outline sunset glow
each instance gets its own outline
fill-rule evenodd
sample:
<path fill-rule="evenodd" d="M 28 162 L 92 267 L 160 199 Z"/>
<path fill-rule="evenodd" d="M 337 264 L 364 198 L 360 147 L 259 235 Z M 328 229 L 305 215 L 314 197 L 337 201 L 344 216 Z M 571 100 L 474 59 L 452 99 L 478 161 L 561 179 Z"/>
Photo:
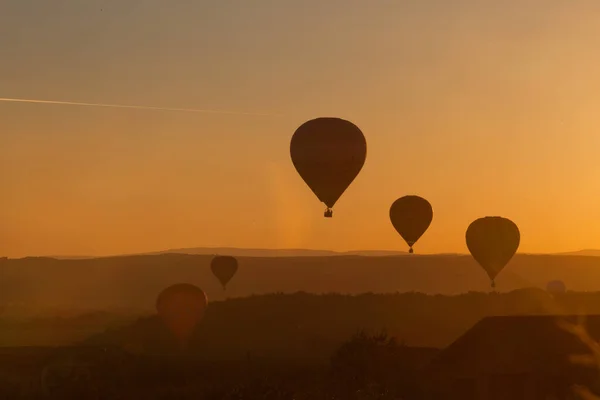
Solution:
<path fill-rule="evenodd" d="M 600 247 L 600 139 L 597 107 L 600 90 L 600 2 L 526 1 L 508 3 L 476 0 L 393 2 L 329 1 L 269 1 L 235 2 L 235 14 L 227 3 L 181 2 L 174 8 L 157 1 L 112 3 L 70 0 L 68 9 L 45 2 L 10 2 L 0 10 L 0 48 L 5 49 L 0 66 L 0 97 L 7 99 L 44 99 L 88 104 L 147 105 L 157 110 L 0 101 L 0 256 L 63 255 L 108 255 L 188 247 L 307 248 L 340 250 L 407 249 L 389 221 L 389 207 L 396 198 L 412 193 L 429 199 L 434 209 L 433 223 L 417 244 L 418 253 L 466 252 L 465 230 L 472 221 L 486 215 L 502 215 L 517 223 L 521 232 L 520 252 L 556 252 Z M 294 130 L 305 121 L 322 115 L 350 119 L 363 131 L 369 148 L 364 168 L 336 205 L 333 219 L 323 219 L 324 207 L 297 174 L 290 160 L 289 143 Z M 231 110 L 232 114 L 165 112 L 158 109 Z"/>

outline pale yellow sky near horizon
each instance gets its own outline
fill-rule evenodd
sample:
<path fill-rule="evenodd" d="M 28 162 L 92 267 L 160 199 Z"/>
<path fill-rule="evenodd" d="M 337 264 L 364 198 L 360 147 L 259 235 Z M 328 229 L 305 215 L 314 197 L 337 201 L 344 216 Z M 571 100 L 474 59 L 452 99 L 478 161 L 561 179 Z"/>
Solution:
<path fill-rule="evenodd" d="M 107 255 L 189 247 L 307 248 L 339 250 L 407 249 L 388 220 L 389 205 L 400 196 L 417 193 L 431 201 L 434 211 L 433 224 L 414 248 L 417 253 L 466 252 L 464 234 L 471 220 L 495 214 L 510 218 L 521 228 L 521 252 L 556 252 L 600 247 L 600 135 L 597 109 L 600 103 L 600 1 L 525 0 L 504 2 L 488 0 L 441 1 L 284 0 L 169 2 L 155 0 L 119 2 L 66 0 L 53 4 L 39 0 L 8 0 L 0 6 L 0 97 L 95 103 L 223 110 L 281 115 L 227 115 L 61 105 L 0 102 L 0 254 L 12 257 L 60 254 Z M 336 116 L 351 120 L 363 130 L 368 144 L 367 160 L 360 175 L 336 204 L 332 220 L 323 218 L 323 207 L 293 169 L 288 144 L 295 129 L 304 121 L 320 116 Z"/>

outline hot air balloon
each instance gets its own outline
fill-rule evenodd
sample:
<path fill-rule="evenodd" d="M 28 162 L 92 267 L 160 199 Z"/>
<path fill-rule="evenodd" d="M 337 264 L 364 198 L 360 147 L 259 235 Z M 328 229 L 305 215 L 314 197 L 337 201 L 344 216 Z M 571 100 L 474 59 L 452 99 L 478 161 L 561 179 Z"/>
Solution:
<path fill-rule="evenodd" d="M 226 289 L 226 284 L 230 281 L 237 271 L 238 267 L 237 259 L 231 256 L 217 256 L 212 259 L 211 265 L 211 269 L 213 273 L 217 278 L 220 282 L 224 290 Z"/>
<path fill-rule="evenodd" d="M 429 227 L 433 217 L 433 212 L 431 204 L 426 200 L 418 196 L 411 195 L 398 198 L 392 205 L 389 212 L 392 224 L 396 230 L 406 242 L 409 247 L 409 253 L 413 253 L 413 246 Z"/>
<path fill-rule="evenodd" d="M 168 328 L 174 335 L 182 348 L 186 347 L 196 326 L 202 319 L 208 305 L 208 300 L 204 291 L 194 285 L 185 283 L 170 286 L 163 290 L 159 295 L 156 302 L 156 307 L 158 314 Z"/>
<path fill-rule="evenodd" d="M 360 129 L 351 122 L 338 118 L 324 117 L 307 121 L 298 128 L 293 135 L 290 146 L 291 159 L 298 173 L 320 201 L 326 204 L 325 217 L 332 217 L 332 209 L 341 196 L 357 176 L 361 170 L 366 159 L 366 140 Z"/>
<path fill-rule="evenodd" d="M 546 288 L 549 293 L 554 294 L 561 294 L 566 292 L 566 286 L 563 281 L 558 280 L 549 281 Z"/>
<path fill-rule="evenodd" d="M 487 273 L 491 281 L 492 287 L 495 287 L 495 278 L 507 264 L 516 252 L 520 243 L 520 233 L 517 226 L 510 220 L 502 217 L 487 217 L 478 219 L 471 223 L 466 232 L 466 241 L 468 249 L 473 257 Z"/>

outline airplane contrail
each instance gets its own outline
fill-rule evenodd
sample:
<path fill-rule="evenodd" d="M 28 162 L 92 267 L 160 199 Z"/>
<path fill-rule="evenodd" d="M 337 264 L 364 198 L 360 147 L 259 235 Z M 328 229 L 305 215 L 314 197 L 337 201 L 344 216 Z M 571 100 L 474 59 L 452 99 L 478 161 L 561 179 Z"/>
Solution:
<path fill-rule="evenodd" d="M 200 113 L 222 114 L 237 115 L 260 116 L 278 116 L 282 114 L 268 113 L 243 112 L 221 110 L 201 109 L 175 108 L 156 107 L 150 106 L 128 105 L 107 104 L 61 101 L 48 100 L 30 99 L 4 98 L 0 98 L 0 102 L 26 103 L 45 104 L 67 105 L 84 106 L 98 107 L 121 108 L 146 110 L 169 111 Z"/>

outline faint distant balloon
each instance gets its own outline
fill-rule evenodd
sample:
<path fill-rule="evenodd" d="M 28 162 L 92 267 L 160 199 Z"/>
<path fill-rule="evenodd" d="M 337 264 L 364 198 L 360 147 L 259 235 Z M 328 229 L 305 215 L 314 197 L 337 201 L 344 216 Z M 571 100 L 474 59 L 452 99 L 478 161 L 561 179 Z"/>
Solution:
<path fill-rule="evenodd" d="M 215 256 L 212 260 L 211 265 L 211 269 L 213 273 L 217 278 L 220 282 L 224 289 L 226 289 L 226 285 L 232 278 L 238 270 L 238 264 L 237 259 L 231 256 Z"/>
<path fill-rule="evenodd" d="M 546 288 L 549 293 L 554 294 L 558 294 L 565 293 L 566 291 L 566 286 L 564 282 L 559 280 L 555 280 L 548 282 L 548 283 Z"/>
<path fill-rule="evenodd" d="M 179 283 L 168 287 L 161 292 L 158 297 L 156 303 L 156 307 L 158 314 L 168 328 L 174 335 L 182 348 L 186 347 L 197 324 L 202 320 L 208 305 L 208 300 L 204 291 L 193 284 Z"/>
<path fill-rule="evenodd" d="M 433 216 L 433 210 L 431 204 L 425 199 L 418 196 L 410 195 L 398 199 L 391 205 L 389 213 L 392 224 L 396 230 L 406 242 L 409 247 L 409 252 L 413 254 L 413 246 L 425 232 L 431 224 Z"/>
<path fill-rule="evenodd" d="M 291 140 L 290 151 L 292 161 L 298 173 L 320 201 L 326 205 L 325 217 L 332 217 L 332 208 L 360 172 L 366 159 L 367 147 L 365 137 L 359 128 L 351 122 L 338 118 L 324 117 L 307 121 L 296 130 Z"/>
<path fill-rule="evenodd" d="M 487 273 L 491 281 L 492 287 L 495 287 L 495 278 L 508 263 L 517 251 L 520 243 L 520 233 L 518 227 L 511 220 L 500 217 L 487 217 L 478 219 L 471 223 L 466 232 L 466 241 L 468 249 L 473 257 Z"/>

